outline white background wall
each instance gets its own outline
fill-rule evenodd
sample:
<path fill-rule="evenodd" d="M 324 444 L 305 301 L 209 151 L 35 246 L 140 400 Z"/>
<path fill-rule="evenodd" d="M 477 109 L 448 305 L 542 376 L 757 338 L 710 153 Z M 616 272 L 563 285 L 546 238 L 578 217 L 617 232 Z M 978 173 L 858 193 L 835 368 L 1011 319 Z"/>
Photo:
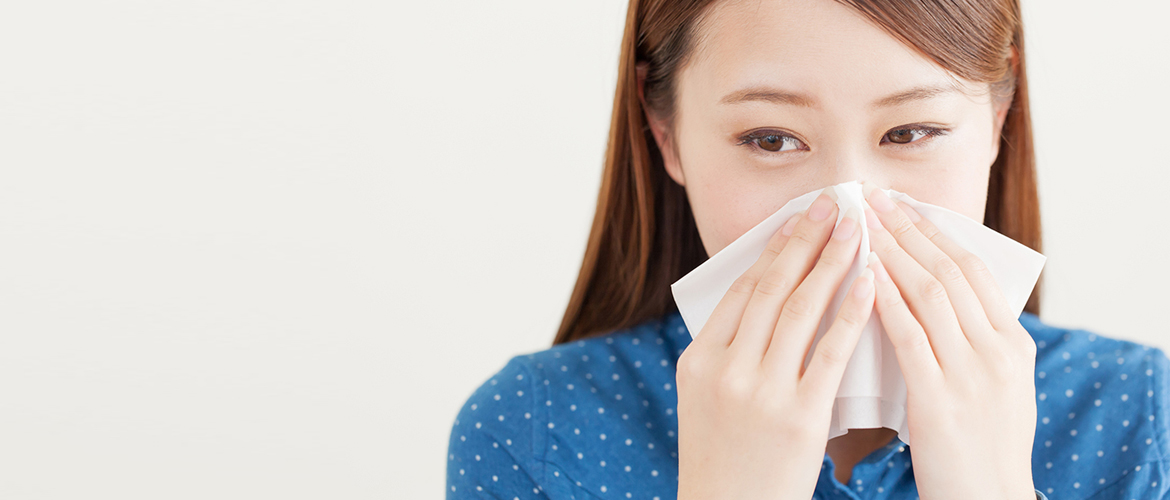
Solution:
<path fill-rule="evenodd" d="M 324 0 L 80 1 L 7 2 L 0 14 L 0 497 L 7 499 L 442 498 L 448 430 L 463 399 L 511 356 L 549 347 L 580 264 L 598 186 L 625 12 L 625 1 L 395 2 Z M 1167 6 L 1154 0 L 1102 4 L 1083 0 L 1024 0 L 1048 262 L 1043 307 L 1046 321 L 1168 348 L 1166 226 L 1160 219 L 1170 179 Z"/>

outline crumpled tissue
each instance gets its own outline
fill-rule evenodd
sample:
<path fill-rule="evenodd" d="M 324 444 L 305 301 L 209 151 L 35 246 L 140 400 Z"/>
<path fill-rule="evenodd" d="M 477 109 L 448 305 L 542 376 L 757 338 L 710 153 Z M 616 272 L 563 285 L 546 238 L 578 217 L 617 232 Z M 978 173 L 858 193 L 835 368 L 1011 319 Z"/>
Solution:
<path fill-rule="evenodd" d="M 910 438 L 906 415 L 906 386 L 894 349 L 882 326 L 875 306 L 847 365 L 833 405 L 828 440 L 847 433 L 848 429 L 885 428 L 896 430 L 901 441 L 909 446 Z M 1046 259 L 1044 255 L 968 217 L 943 207 L 920 202 L 905 194 L 891 189 L 882 189 L 894 200 L 906 203 L 934 225 L 948 238 L 980 258 L 994 277 L 1015 315 L 1020 315 L 1038 279 Z M 707 319 L 733 282 L 759 258 L 773 234 L 793 215 L 809 207 L 822 190 L 818 189 L 795 198 L 670 286 L 682 317 L 693 338 L 701 332 Z M 834 320 L 851 283 L 866 268 L 870 245 L 864 208 L 868 207 L 859 182 L 851 181 L 832 186 L 838 196 L 838 224 L 849 207 L 857 207 L 860 216 L 861 242 L 853 263 L 822 318 L 811 348 L 805 357 L 804 366 L 808 365 L 817 344 Z"/>

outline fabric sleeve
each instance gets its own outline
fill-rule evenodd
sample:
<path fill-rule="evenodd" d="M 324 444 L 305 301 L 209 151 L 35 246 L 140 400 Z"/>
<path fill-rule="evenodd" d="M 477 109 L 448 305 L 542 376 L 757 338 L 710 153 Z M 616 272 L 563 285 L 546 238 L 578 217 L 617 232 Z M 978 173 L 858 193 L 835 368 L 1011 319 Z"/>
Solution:
<path fill-rule="evenodd" d="M 539 479 L 544 468 L 537 454 L 539 434 L 535 426 L 539 419 L 535 405 L 538 387 L 522 355 L 513 358 L 499 371 L 474 391 L 457 414 L 449 439 L 446 476 L 447 480 L 446 496 L 447 500 L 482 499 L 511 500 L 536 500 L 548 498 Z"/>
<path fill-rule="evenodd" d="M 1126 470 L 1122 478 L 1102 487 L 1087 498 L 1094 500 L 1117 499 L 1132 500 L 1170 500 L 1170 444 L 1170 361 L 1163 350 L 1159 348 L 1148 349 L 1149 361 L 1147 368 L 1150 381 L 1151 401 L 1149 417 L 1154 429 L 1153 436 L 1154 442 L 1148 454 L 1148 460 Z"/>

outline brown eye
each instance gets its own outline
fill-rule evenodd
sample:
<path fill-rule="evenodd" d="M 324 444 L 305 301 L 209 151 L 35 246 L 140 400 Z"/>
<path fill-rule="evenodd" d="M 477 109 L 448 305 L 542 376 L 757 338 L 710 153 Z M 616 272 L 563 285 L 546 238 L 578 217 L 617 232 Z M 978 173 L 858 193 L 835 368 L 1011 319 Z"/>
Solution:
<path fill-rule="evenodd" d="M 936 137 L 946 135 L 950 129 L 922 126 L 911 126 L 892 130 L 883 136 L 883 143 L 889 142 L 901 145 L 906 145 L 917 146 L 929 139 Z"/>
<path fill-rule="evenodd" d="M 769 133 L 763 134 L 753 134 L 743 137 L 740 144 L 747 145 L 754 143 L 761 149 L 767 152 L 782 152 L 802 149 L 803 143 L 795 137 L 788 135 Z"/>
<path fill-rule="evenodd" d="M 774 152 L 782 149 L 784 144 L 784 139 L 782 136 L 774 135 L 768 135 L 760 139 L 758 144 L 765 150 Z"/>
<path fill-rule="evenodd" d="M 892 142 L 902 144 L 910 143 L 913 139 L 913 129 L 898 129 L 887 134 L 888 139 Z"/>

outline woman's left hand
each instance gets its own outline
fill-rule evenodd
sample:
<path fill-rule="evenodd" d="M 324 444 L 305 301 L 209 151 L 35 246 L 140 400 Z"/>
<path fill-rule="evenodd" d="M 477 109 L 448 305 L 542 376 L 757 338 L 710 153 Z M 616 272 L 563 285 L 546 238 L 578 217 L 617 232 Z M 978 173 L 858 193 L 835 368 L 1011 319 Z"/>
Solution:
<path fill-rule="evenodd" d="M 1034 379 L 1036 344 L 1011 310 L 996 282 L 981 260 L 945 237 L 935 226 L 904 203 L 891 200 L 882 190 L 865 183 L 866 199 L 873 210 L 865 209 L 871 247 L 881 262 L 875 269 L 876 310 L 893 346 L 907 386 L 907 419 L 911 438 L 915 481 L 921 500 L 974 499 L 1035 500 L 1031 458 L 1037 418 Z"/>

